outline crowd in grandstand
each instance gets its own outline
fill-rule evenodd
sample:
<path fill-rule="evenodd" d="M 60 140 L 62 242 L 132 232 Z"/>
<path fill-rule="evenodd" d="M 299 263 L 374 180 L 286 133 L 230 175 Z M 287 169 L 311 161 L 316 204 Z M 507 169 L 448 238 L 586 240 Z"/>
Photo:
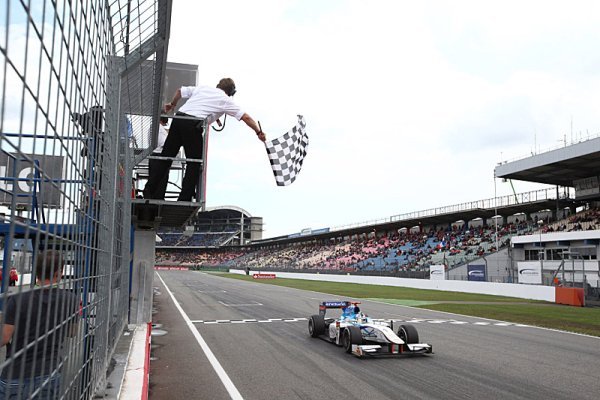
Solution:
<path fill-rule="evenodd" d="M 240 250 L 227 250 L 229 251 L 216 250 L 212 251 L 208 250 L 202 250 L 190 248 L 184 248 L 175 250 L 167 249 L 156 249 L 156 264 L 180 264 L 198 266 L 218 266 L 223 264 L 228 261 L 243 256 L 244 252 Z"/>
<path fill-rule="evenodd" d="M 383 232 L 371 231 L 344 237 L 332 237 L 315 241 L 314 238 L 302 243 L 284 244 L 258 248 L 253 247 L 205 249 L 200 248 L 188 249 L 165 249 L 157 251 L 157 263 L 181 263 L 199 266 L 221 266 L 233 268 L 265 269 L 270 268 L 304 270 L 331 270 L 352 272 L 363 271 L 382 271 L 389 272 L 422 271 L 434 264 L 444 264 L 450 267 L 487 255 L 505 247 L 509 244 L 511 236 L 538 232 L 595 229 L 600 218 L 600 211 L 593 209 L 569 217 L 551 224 L 539 224 L 537 219 L 526 221 L 517 219 L 513 222 L 496 226 L 483 226 L 453 225 L 445 229 L 434 229 L 413 231 L 405 229 L 399 231 Z"/>
<path fill-rule="evenodd" d="M 162 247 L 176 246 L 183 247 L 216 247 L 224 245 L 234 236 L 238 233 L 236 232 L 206 233 L 201 233 L 195 232 L 191 234 L 181 233 L 162 232 L 158 234 L 160 238 L 159 246 Z"/>
<path fill-rule="evenodd" d="M 600 219 L 600 210 L 596 209 L 590 209 L 574 215 L 564 220 L 559 221 L 551 225 L 545 226 L 544 232 L 574 231 L 591 230 L 596 230 Z"/>
<path fill-rule="evenodd" d="M 372 270 L 400 271 L 420 270 L 434 262 L 455 261 L 461 257 L 478 256 L 495 251 L 496 233 L 495 228 L 485 227 L 477 227 L 469 229 L 462 229 L 455 226 L 447 230 L 431 230 L 427 233 L 402 231 L 377 235 L 373 233 L 358 235 L 342 240 L 329 239 L 316 243 L 312 242 L 259 249 L 205 251 L 200 249 L 158 250 L 157 255 L 158 262 L 177 262 L 198 265 L 216 265 L 221 264 L 231 267 L 248 267 L 257 269 L 273 267 L 291 269 L 344 270 L 342 271 Z M 505 245 L 508 240 L 508 235 L 527 228 L 527 224 L 508 224 L 498 228 L 498 243 Z"/>

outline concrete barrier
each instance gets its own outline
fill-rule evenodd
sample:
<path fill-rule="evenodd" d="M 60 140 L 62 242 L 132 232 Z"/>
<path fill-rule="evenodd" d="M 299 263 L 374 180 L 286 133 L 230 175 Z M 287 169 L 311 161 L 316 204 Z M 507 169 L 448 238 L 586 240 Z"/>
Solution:
<path fill-rule="evenodd" d="M 332 282 L 353 283 L 377 285 L 404 287 L 421 289 L 447 291 L 493 295 L 545 301 L 551 302 L 555 302 L 556 298 L 556 292 L 554 287 L 536 285 L 501 283 L 466 281 L 413 279 L 377 276 L 343 275 L 276 272 L 278 278 L 300 279 Z M 239 270 L 231 269 L 230 273 L 246 274 L 246 270 Z M 250 274 L 263 272 L 265 271 L 250 271 Z"/>

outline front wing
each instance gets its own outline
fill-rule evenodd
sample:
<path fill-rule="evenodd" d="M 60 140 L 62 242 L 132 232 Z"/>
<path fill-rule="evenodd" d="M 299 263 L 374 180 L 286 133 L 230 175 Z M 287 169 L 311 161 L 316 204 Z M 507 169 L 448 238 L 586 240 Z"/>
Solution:
<path fill-rule="evenodd" d="M 432 354 L 433 352 L 432 345 L 424 343 L 414 344 L 398 344 L 389 342 L 387 343 L 378 343 L 366 341 L 369 344 L 356 345 L 352 345 L 352 354 L 359 357 L 378 356 L 395 356 L 423 354 Z M 341 344 L 330 338 L 327 334 L 317 336 L 322 340 L 339 345 Z"/>
<path fill-rule="evenodd" d="M 352 345 L 352 354 L 359 357 L 368 356 L 381 356 L 385 355 L 390 356 L 394 356 L 416 354 L 429 354 L 433 353 L 432 346 L 424 343 L 418 344 L 406 344 L 384 343 L 374 344 Z"/>

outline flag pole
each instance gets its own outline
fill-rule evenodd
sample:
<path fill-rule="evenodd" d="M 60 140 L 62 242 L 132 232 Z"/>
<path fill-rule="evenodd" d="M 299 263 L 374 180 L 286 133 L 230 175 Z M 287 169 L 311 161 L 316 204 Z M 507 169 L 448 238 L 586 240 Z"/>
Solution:
<path fill-rule="evenodd" d="M 260 133 L 262 133 L 262 127 L 259 120 L 258 122 L 257 120 L 257 125 L 258 123 Z M 267 145 L 266 142 L 267 141 L 263 142 L 266 148 Z"/>

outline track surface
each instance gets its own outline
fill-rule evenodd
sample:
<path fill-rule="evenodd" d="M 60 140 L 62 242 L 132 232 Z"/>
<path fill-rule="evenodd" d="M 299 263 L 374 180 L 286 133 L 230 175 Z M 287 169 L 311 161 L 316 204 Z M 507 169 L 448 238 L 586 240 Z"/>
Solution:
<path fill-rule="evenodd" d="M 600 392 L 600 339 L 596 338 L 402 306 L 363 301 L 361 308 L 372 317 L 411 321 L 419 331 L 421 341 L 433 344 L 435 355 L 399 358 L 358 359 L 332 344 L 308 336 L 306 317 L 318 313 L 318 301 L 341 299 L 337 296 L 251 282 L 239 281 L 202 273 L 182 271 L 160 271 L 155 277 L 155 302 L 157 310 L 153 320 L 170 333 L 163 336 L 154 336 L 151 369 L 151 399 L 230 399 L 232 390 L 227 390 L 174 303 L 162 279 L 216 358 L 233 385 L 233 393 L 239 393 L 243 399 L 424 399 L 597 399 Z"/>

